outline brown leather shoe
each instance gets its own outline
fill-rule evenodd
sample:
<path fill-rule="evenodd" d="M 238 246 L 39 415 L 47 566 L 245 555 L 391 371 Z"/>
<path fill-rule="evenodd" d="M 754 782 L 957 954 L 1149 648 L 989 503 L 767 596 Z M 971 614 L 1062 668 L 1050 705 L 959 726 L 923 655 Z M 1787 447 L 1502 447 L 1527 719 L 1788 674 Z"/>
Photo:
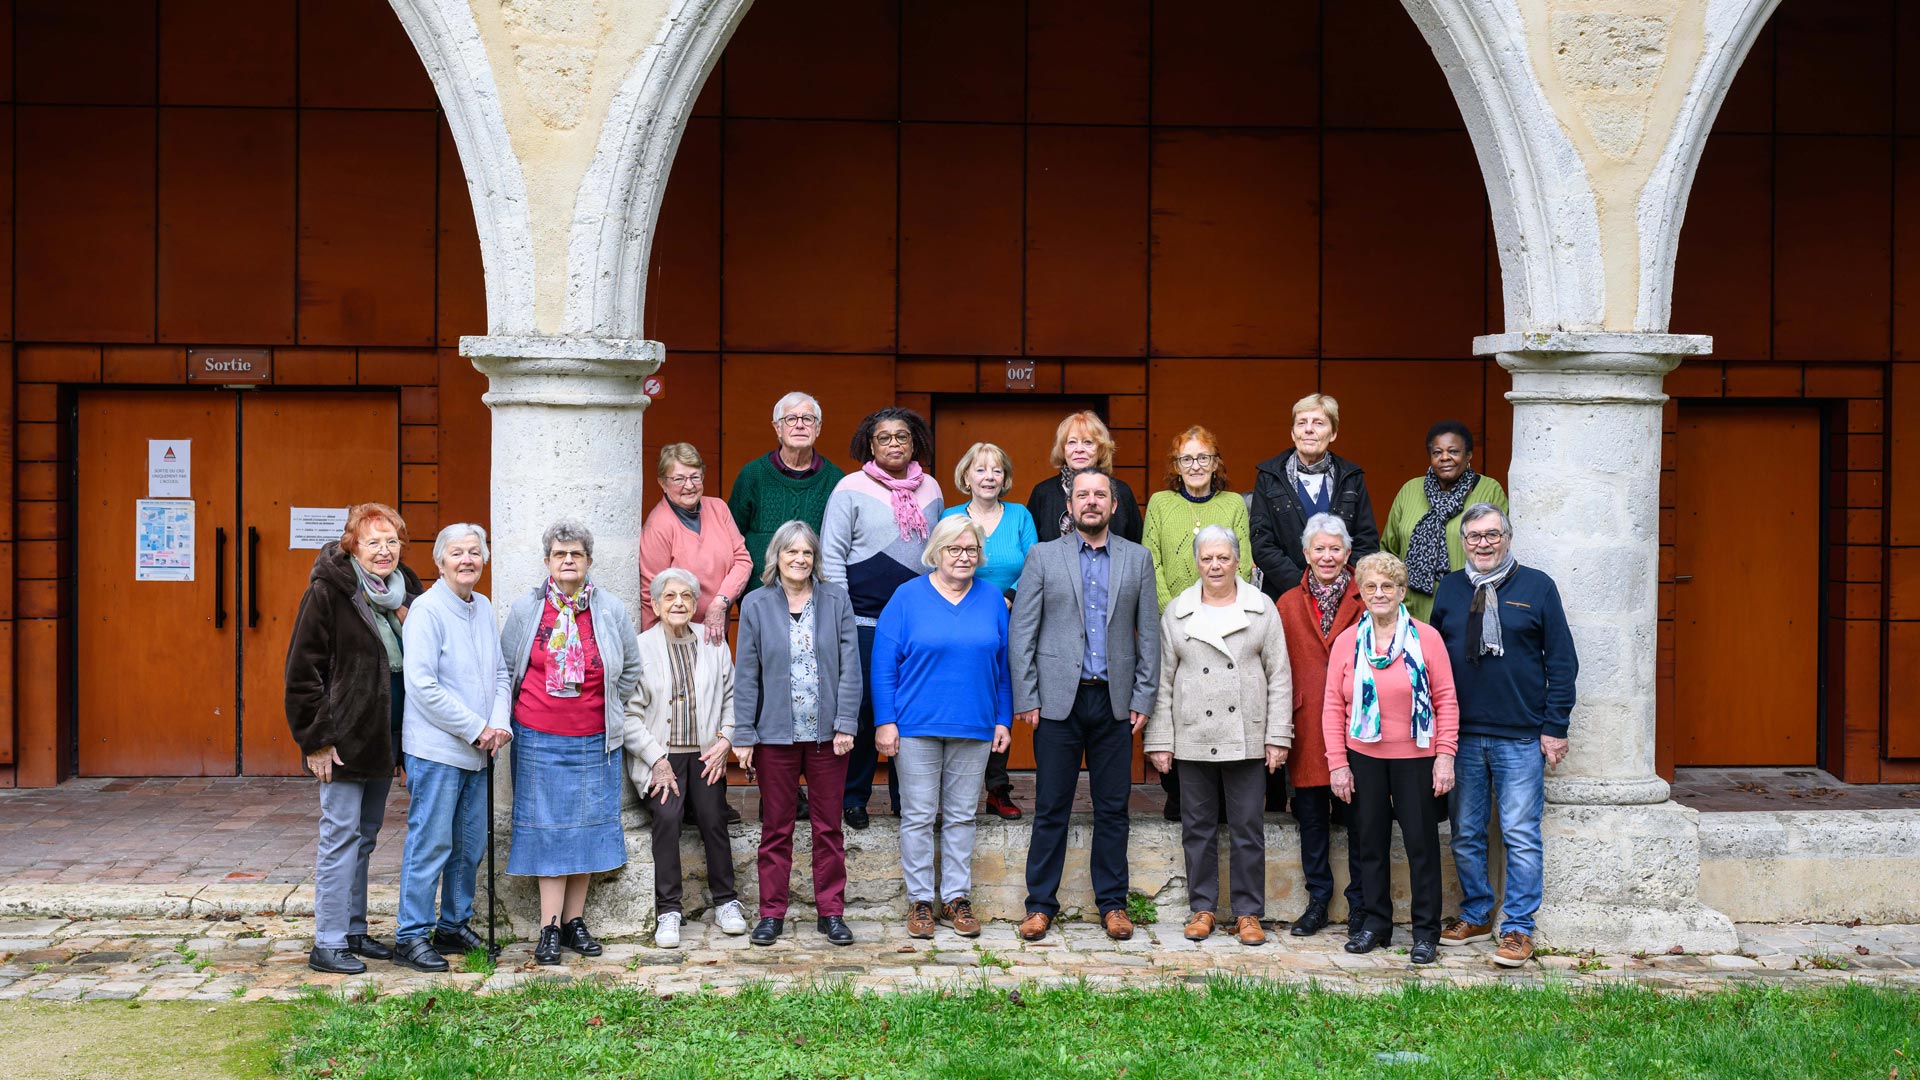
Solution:
<path fill-rule="evenodd" d="M 969 898 L 962 896 L 948 902 L 943 905 L 939 921 L 949 924 L 957 935 L 965 937 L 977 937 L 981 932 L 981 924 L 972 911 Z"/>
<path fill-rule="evenodd" d="M 1517 931 L 1508 931 L 1501 935 L 1499 947 L 1492 958 L 1494 964 L 1506 967 L 1518 967 L 1534 957 L 1534 946 L 1530 935 Z"/>
<path fill-rule="evenodd" d="M 929 939 L 934 936 L 936 921 L 932 902 L 924 900 L 911 901 L 906 927 L 908 935 L 914 938 Z"/>
<path fill-rule="evenodd" d="M 1492 940 L 1494 927 L 1490 924 L 1474 924 L 1458 917 L 1452 917 L 1444 922 L 1439 941 L 1440 946 L 1457 947 L 1477 942 Z"/>
<path fill-rule="evenodd" d="M 1241 944 L 1248 946 L 1256 946 L 1264 944 L 1268 938 L 1258 916 L 1244 915 L 1236 919 L 1236 934 Z"/>
<path fill-rule="evenodd" d="M 1184 936 L 1190 941 L 1202 941 L 1213 934 L 1216 924 L 1216 917 L 1214 913 L 1209 911 L 1198 911 L 1193 913 L 1184 930 Z"/>
<path fill-rule="evenodd" d="M 1027 941 L 1040 941 L 1047 935 L 1053 917 L 1043 912 L 1034 911 L 1028 913 L 1018 927 L 1017 933 L 1020 938 Z"/>
<path fill-rule="evenodd" d="M 1114 909 L 1103 916 L 1102 921 L 1106 932 L 1110 939 L 1117 940 L 1127 940 L 1131 938 L 1134 932 L 1134 925 L 1124 910 Z"/>

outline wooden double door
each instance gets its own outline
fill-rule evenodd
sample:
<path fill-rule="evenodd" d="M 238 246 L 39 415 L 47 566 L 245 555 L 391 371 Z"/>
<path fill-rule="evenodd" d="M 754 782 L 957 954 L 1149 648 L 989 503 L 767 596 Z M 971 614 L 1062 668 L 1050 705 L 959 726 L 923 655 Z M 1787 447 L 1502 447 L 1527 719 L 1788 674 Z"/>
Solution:
<path fill-rule="evenodd" d="M 302 762 L 285 723 L 283 670 L 292 625 L 317 552 L 293 542 L 294 508 L 337 509 L 368 500 L 399 506 L 399 402 L 392 392 L 162 390 L 86 392 L 79 398 L 77 502 L 77 758 L 81 776 L 209 776 L 298 774 Z M 190 464 L 186 496 L 140 512 L 150 493 L 150 455 L 165 456 L 156 440 L 176 449 Z M 167 569 L 140 571 L 137 563 L 158 543 L 178 543 Z M 191 540 L 186 543 L 180 522 L 189 517 L 182 504 L 190 504 Z M 172 539 L 157 535 L 159 520 L 167 520 Z"/>

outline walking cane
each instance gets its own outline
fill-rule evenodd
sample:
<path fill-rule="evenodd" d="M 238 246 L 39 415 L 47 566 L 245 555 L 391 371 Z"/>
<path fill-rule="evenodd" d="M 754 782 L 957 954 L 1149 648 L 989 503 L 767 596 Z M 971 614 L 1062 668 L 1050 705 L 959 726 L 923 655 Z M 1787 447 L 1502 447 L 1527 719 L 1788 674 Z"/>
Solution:
<path fill-rule="evenodd" d="M 496 879 L 495 874 L 494 839 L 495 830 L 494 809 L 494 753 L 489 753 L 487 760 L 487 854 L 488 896 L 487 953 L 490 961 L 497 961 L 500 949 L 495 940 Z"/>

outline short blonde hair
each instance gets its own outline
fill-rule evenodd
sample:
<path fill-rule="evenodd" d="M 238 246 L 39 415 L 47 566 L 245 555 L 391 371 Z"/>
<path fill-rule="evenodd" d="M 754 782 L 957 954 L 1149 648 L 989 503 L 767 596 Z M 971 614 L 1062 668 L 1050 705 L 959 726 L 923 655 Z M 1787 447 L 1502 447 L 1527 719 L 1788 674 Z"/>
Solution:
<path fill-rule="evenodd" d="M 663 446 L 660 452 L 656 469 L 656 478 L 665 479 L 674 464 L 682 464 L 705 472 L 706 467 L 703 458 L 695 446 L 688 442 L 677 442 Z"/>
<path fill-rule="evenodd" d="M 1013 462 L 1007 452 L 995 444 L 984 442 L 975 442 L 961 457 L 955 469 L 954 478 L 955 486 L 961 494 L 972 495 L 967 477 L 980 454 L 990 452 L 998 456 L 1003 472 L 1001 495 L 1004 499 L 1006 491 L 1011 485 L 1014 472 Z"/>
<path fill-rule="evenodd" d="M 1291 419 L 1297 419 L 1300 414 L 1307 411 L 1320 411 L 1326 415 L 1334 432 L 1337 433 L 1340 424 L 1339 403 L 1332 396 L 1320 393 L 1314 393 L 1299 399 L 1292 407 Z"/>
<path fill-rule="evenodd" d="M 1377 551 L 1362 558 L 1354 566 L 1354 580 L 1356 584 L 1369 576 L 1384 577 L 1403 589 L 1408 586 L 1408 574 L 1404 561 L 1387 551 Z"/>
<path fill-rule="evenodd" d="M 1115 449 L 1115 445 L 1108 427 L 1096 413 L 1090 410 L 1083 410 L 1066 416 L 1059 424 L 1050 457 L 1051 464 L 1058 469 L 1066 464 L 1064 449 L 1067 438 L 1076 425 L 1084 429 L 1085 433 L 1096 445 L 1098 449 L 1094 465 L 1104 471 L 1111 471 Z"/>
<path fill-rule="evenodd" d="M 962 512 L 942 518 L 933 529 L 923 552 L 921 561 L 924 566 L 935 569 L 938 565 L 938 554 L 940 549 L 954 543 L 962 533 L 970 533 L 982 549 L 976 567 L 986 563 L 986 536 L 980 525 Z"/>

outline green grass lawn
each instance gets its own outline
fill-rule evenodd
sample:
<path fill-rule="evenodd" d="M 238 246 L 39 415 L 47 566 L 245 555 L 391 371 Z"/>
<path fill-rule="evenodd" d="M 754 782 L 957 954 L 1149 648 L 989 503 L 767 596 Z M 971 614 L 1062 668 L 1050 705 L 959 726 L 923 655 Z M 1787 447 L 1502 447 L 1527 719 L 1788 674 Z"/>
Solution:
<path fill-rule="evenodd" d="M 1920 1077 L 1920 995 L 1854 986 L 1809 990 L 1743 988 L 1683 998 L 1626 987 L 1597 991 L 1411 987 L 1375 996 L 1356 996 L 1221 980 L 1206 988 L 1104 992 L 1069 988 L 1012 995 L 992 989 L 866 997 L 835 989 L 781 993 L 751 988 L 734 997 L 679 994 L 669 1000 L 590 985 L 539 986 L 486 998 L 448 991 L 362 1003 L 319 1000 L 294 1009 L 295 1048 L 281 1066 L 289 1077 L 392 1078 L 633 1076 L 702 1078 L 931 1077 L 977 1080 L 1123 1076 L 1128 1080 L 1246 1077 L 1676 1078 Z"/>

